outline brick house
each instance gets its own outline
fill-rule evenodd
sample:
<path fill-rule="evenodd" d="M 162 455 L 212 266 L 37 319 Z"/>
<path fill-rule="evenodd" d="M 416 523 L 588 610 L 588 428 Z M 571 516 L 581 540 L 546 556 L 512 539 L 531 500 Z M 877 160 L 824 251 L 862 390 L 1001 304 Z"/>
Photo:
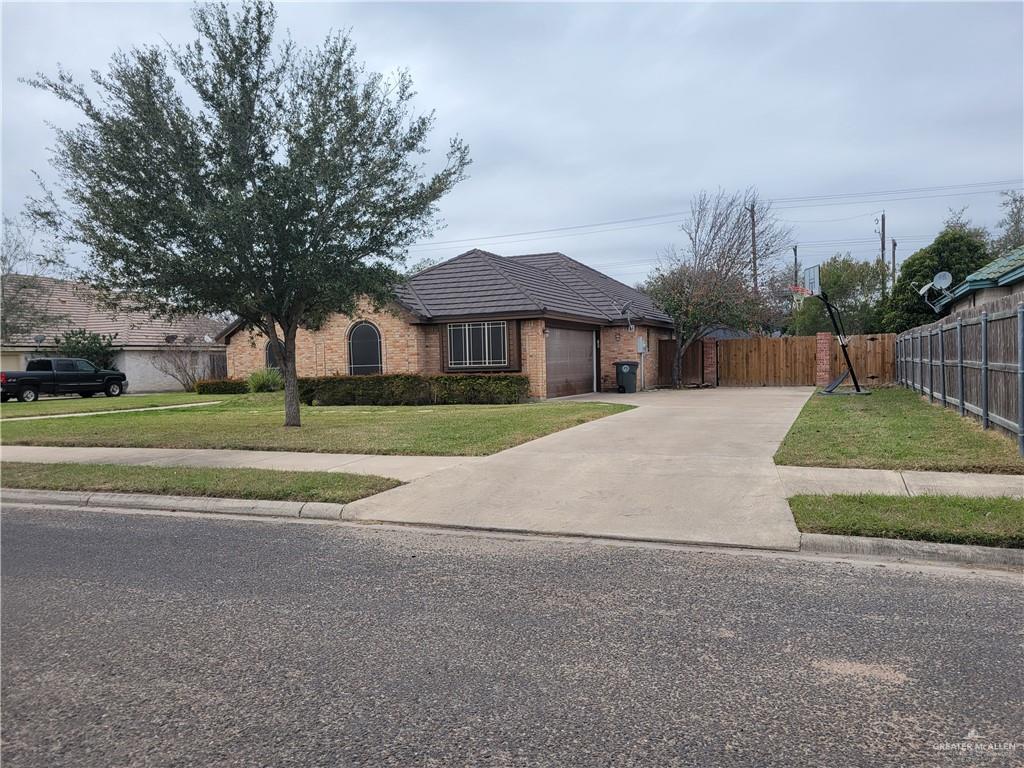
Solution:
<path fill-rule="evenodd" d="M 297 340 L 297 367 L 300 376 L 345 375 L 401 373 L 519 372 L 529 377 L 531 398 L 557 397 L 615 388 L 614 361 L 635 359 L 643 363 L 637 387 L 654 387 L 658 380 L 658 341 L 672 337 L 672 322 L 646 295 L 558 252 L 505 257 L 475 249 L 415 274 L 399 291 L 395 305 L 379 312 L 364 304 L 355 316 L 335 315 L 318 331 L 300 331 Z M 266 338 L 235 323 L 222 331 L 219 338 L 226 342 L 229 377 L 240 377 L 274 363 Z"/>

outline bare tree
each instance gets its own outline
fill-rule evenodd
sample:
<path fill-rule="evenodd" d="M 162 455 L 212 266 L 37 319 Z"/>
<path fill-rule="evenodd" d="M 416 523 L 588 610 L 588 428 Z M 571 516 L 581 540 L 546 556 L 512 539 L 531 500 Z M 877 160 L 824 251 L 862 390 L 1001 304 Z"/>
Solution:
<path fill-rule="evenodd" d="M 792 231 L 777 219 L 769 202 L 760 198 L 753 187 L 741 192 L 727 192 L 721 189 L 714 193 L 701 191 L 691 199 L 689 215 L 680 227 L 687 239 L 686 254 L 706 261 L 711 259 L 721 268 L 740 274 L 755 290 L 770 282 L 780 266 L 780 256 L 792 243 Z M 758 281 L 754 285 L 754 246 L 756 240 Z"/>
<path fill-rule="evenodd" d="M 61 250 L 50 240 L 39 243 L 37 227 L 27 226 L 19 221 L 4 216 L 3 223 L 2 250 L 0 254 L 0 285 L 2 289 L 2 311 L 0 315 L 0 340 L 7 342 L 67 323 L 69 319 L 65 314 L 52 311 L 49 305 L 53 287 L 46 278 L 59 275 L 67 269 Z"/>
<path fill-rule="evenodd" d="M 1004 212 L 1004 216 L 996 223 L 1002 232 L 992 241 L 992 255 L 1001 256 L 1006 252 L 1024 245 L 1024 194 L 1015 190 L 1007 190 L 1002 193 L 1003 199 L 1000 205 Z"/>
<path fill-rule="evenodd" d="M 756 325 L 762 303 L 746 279 L 744 271 L 729 251 L 706 250 L 701 252 L 680 254 L 671 247 L 662 256 L 662 262 L 644 288 L 672 319 L 677 339 L 672 371 L 673 386 L 679 387 L 681 362 L 688 348 L 719 327 L 747 328 Z"/>
<path fill-rule="evenodd" d="M 154 368 L 179 382 L 185 391 L 194 391 L 197 381 L 205 375 L 207 366 L 207 355 L 195 346 L 196 336 L 186 335 L 179 340 L 174 334 L 167 337 L 168 346 L 163 352 L 155 353 L 150 357 Z"/>
<path fill-rule="evenodd" d="M 741 193 L 700 191 L 691 201 L 689 215 L 680 227 L 687 240 L 682 251 L 670 246 L 662 255 L 662 263 L 643 287 L 672 318 L 677 338 L 677 345 L 672 374 L 673 385 L 679 386 L 681 362 L 688 348 L 719 327 L 758 329 L 767 318 L 766 303 L 754 282 L 753 243 L 756 236 L 758 259 L 757 271 L 763 285 L 774 285 L 779 271 L 779 256 L 790 241 L 790 231 L 775 218 L 768 202 L 759 199 L 753 188 Z"/>

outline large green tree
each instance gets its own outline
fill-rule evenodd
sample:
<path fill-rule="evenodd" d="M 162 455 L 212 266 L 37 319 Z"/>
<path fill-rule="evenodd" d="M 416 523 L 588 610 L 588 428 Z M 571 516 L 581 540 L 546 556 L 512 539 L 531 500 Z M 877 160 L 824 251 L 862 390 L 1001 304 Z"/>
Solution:
<path fill-rule="evenodd" d="M 362 296 L 381 306 L 393 295 L 408 245 L 435 230 L 438 201 L 464 177 L 469 149 L 457 138 L 451 140 L 445 161 L 428 170 L 423 161 L 434 115 L 414 113 L 412 83 L 405 72 L 390 78 L 364 70 L 347 35 L 332 33 L 316 48 L 300 51 L 288 40 L 275 42 L 275 10 L 268 0 L 246 0 L 235 13 L 225 4 L 198 4 L 192 12 L 197 38 L 186 47 L 141 47 L 115 54 L 106 73 L 93 74 L 91 90 L 61 69 L 55 77 L 39 74 L 31 83 L 78 107 L 85 119 L 77 128 L 57 131 L 54 161 L 61 187 L 36 202 L 36 210 L 67 239 L 83 245 L 89 259 L 89 278 L 109 303 L 145 309 L 156 316 L 231 313 L 267 336 L 277 351 L 285 379 L 285 426 L 300 425 L 296 367 L 296 333 L 301 328 L 317 328 L 331 312 L 352 312 Z"/>
<path fill-rule="evenodd" d="M 845 330 L 849 334 L 872 333 L 880 330 L 880 302 L 886 278 L 886 269 L 877 259 L 869 261 L 858 261 L 848 253 L 835 255 L 823 263 L 820 268 L 821 288 L 831 302 L 840 309 Z M 808 297 L 794 314 L 788 331 L 796 335 L 810 335 L 824 331 L 832 331 L 833 327 L 821 301 Z"/>
<path fill-rule="evenodd" d="M 932 243 L 911 255 L 901 265 L 894 290 L 886 302 L 882 322 L 884 330 L 896 333 L 937 320 L 937 315 L 917 290 L 931 281 L 937 273 L 944 271 L 950 272 L 955 286 L 991 259 L 987 243 L 987 234 L 984 230 L 970 225 L 959 212 L 953 214 L 939 234 Z"/>

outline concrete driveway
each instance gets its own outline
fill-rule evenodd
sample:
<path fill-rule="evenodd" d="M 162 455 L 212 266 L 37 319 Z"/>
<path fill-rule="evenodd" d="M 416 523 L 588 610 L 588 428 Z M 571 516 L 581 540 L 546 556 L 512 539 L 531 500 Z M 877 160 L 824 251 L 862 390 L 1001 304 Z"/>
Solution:
<path fill-rule="evenodd" d="M 396 489 L 347 505 L 346 518 L 448 526 L 796 550 L 800 539 L 787 504 L 785 492 L 772 457 L 813 388 L 722 388 L 718 389 L 649 392 L 632 395 L 591 395 L 574 398 L 631 403 L 638 408 L 551 435 L 469 464 L 444 470 Z"/>

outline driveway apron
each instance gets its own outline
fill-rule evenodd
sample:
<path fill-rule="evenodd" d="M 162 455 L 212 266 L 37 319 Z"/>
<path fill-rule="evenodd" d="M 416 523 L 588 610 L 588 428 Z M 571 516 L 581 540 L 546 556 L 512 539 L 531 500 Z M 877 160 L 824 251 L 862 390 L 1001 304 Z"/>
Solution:
<path fill-rule="evenodd" d="M 799 548 L 799 536 L 786 500 L 786 493 L 771 457 L 812 392 L 813 388 L 720 388 L 699 390 L 645 392 L 632 395 L 590 395 L 572 398 L 631 403 L 638 408 L 545 437 L 477 461 L 438 472 L 409 484 L 346 506 L 346 519 L 503 530 L 795 550 Z"/>

